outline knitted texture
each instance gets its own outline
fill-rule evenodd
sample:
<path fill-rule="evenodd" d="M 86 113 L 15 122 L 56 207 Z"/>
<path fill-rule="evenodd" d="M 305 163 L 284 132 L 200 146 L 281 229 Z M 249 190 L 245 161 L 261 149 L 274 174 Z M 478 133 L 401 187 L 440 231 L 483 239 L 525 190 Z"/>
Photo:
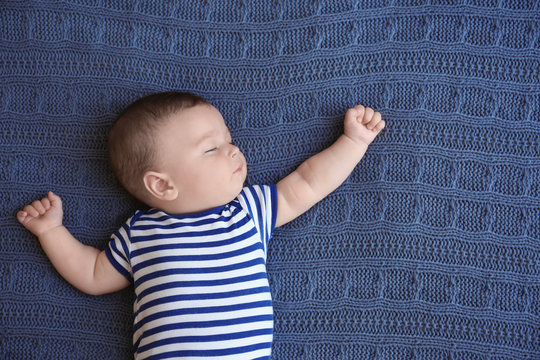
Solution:
<path fill-rule="evenodd" d="M 81 242 L 103 249 L 111 235 L 139 205 L 118 186 L 107 163 L 106 136 L 115 116 L 131 101 L 153 92 L 175 89 L 193 92 L 211 101 L 223 114 L 236 141 L 248 160 L 250 184 L 276 182 L 309 157 L 332 143 L 343 130 L 343 115 L 348 108 L 359 103 L 379 110 L 388 124 L 346 183 L 304 215 L 276 231 L 269 248 L 268 268 L 275 309 L 273 359 L 540 359 L 540 6 L 537 0 L 416 0 L 240 1 L 208 0 L 162 1 L 80 0 L 31 2 L 15 0 L 1 2 L 0 21 L 0 359 L 131 359 L 132 289 L 96 298 L 76 291 L 57 274 L 34 237 L 15 221 L 15 212 L 52 189 L 64 198 L 64 223 Z"/>

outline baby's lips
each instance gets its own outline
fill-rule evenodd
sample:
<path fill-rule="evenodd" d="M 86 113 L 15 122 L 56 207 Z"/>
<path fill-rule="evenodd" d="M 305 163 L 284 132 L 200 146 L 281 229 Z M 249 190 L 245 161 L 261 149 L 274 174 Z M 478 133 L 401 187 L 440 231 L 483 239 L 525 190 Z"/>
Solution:
<path fill-rule="evenodd" d="M 240 164 L 234 172 L 235 174 L 239 172 L 243 169 L 244 165 L 245 164 L 241 163 Z"/>

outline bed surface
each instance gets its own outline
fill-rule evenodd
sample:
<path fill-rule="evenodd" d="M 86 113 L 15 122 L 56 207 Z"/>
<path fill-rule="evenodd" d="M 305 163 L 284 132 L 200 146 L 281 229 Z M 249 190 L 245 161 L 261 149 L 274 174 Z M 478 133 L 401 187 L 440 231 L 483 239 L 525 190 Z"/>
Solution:
<path fill-rule="evenodd" d="M 139 205 L 118 186 L 107 163 L 106 136 L 115 117 L 127 104 L 144 95 L 163 90 L 188 90 L 206 98 L 222 112 L 234 137 L 248 160 L 248 183 L 275 183 L 303 161 L 332 143 L 342 131 L 345 110 L 359 103 L 381 111 L 388 125 L 346 182 L 335 192 L 298 219 L 276 231 L 269 248 L 268 270 L 275 307 L 274 359 L 540 359 L 540 8 L 538 1 L 417 1 L 215 1 L 99 1 L 63 1 L 3 1 L 0 19 L 0 359 L 131 359 L 132 289 L 96 298 L 77 292 L 56 273 L 34 237 L 15 221 L 15 213 L 25 204 L 53 190 L 64 198 L 64 224 L 84 243 L 104 249 L 111 235 Z"/>

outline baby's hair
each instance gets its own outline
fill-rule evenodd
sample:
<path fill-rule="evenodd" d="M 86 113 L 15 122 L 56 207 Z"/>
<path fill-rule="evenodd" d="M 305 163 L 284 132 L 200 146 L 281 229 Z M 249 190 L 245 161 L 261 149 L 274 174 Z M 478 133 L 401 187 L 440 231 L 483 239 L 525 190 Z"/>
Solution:
<path fill-rule="evenodd" d="M 205 100 L 198 96 L 185 92 L 176 92 L 172 91 L 148 95 L 130 104 L 118 117 L 109 134 L 108 151 L 112 169 L 120 183 L 125 189 L 137 198 L 145 203 L 142 178 L 145 172 L 149 171 L 155 162 L 155 143 L 154 136 L 157 130 L 173 115 L 183 110 L 202 104 L 210 104 Z"/>

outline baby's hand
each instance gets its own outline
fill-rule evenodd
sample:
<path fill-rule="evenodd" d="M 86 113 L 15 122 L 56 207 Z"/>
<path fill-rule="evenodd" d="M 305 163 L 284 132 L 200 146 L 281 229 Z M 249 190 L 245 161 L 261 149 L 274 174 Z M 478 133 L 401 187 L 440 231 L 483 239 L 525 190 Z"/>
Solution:
<path fill-rule="evenodd" d="M 365 145 L 369 145 L 385 126 L 385 122 L 383 121 L 380 113 L 370 108 L 366 108 L 362 105 L 358 105 L 348 110 L 345 116 L 344 124 L 345 130 L 345 135 L 354 141 L 364 143 Z"/>
<path fill-rule="evenodd" d="M 49 197 L 34 201 L 32 204 L 25 206 L 23 210 L 17 213 L 17 219 L 21 224 L 35 235 L 39 237 L 41 235 L 52 229 L 62 225 L 63 212 L 62 207 L 62 202 L 59 196 L 50 191 L 47 196 Z"/>

